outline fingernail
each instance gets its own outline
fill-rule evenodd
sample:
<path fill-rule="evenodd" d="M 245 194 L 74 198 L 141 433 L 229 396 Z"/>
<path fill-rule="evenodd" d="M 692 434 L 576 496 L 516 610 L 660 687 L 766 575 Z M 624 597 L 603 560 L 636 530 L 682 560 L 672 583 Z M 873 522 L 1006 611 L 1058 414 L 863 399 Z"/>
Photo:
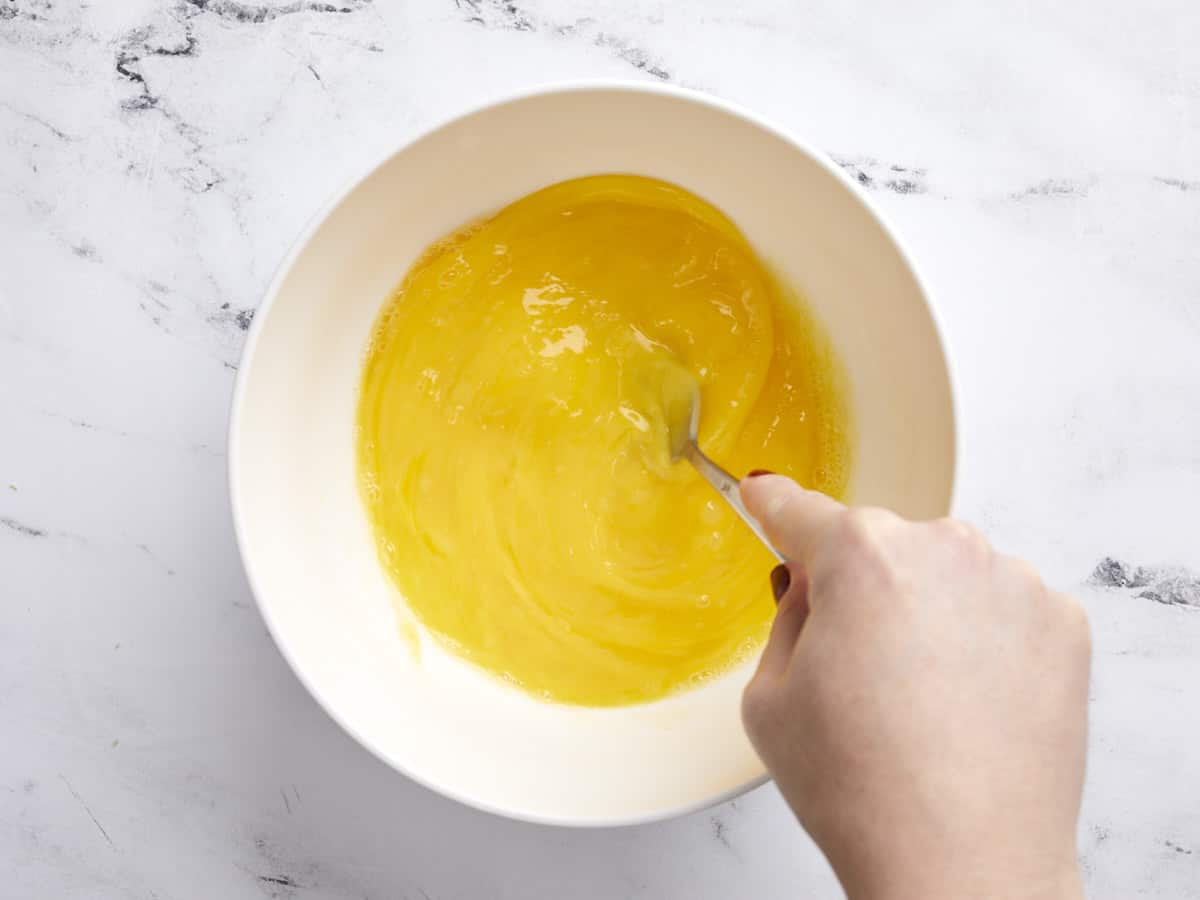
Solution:
<path fill-rule="evenodd" d="M 770 574 L 771 586 L 777 605 L 788 591 L 790 584 L 790 572 L 786 565 L 780 564 L 773 569 Z"/>
<path fill-rule="evenodd" d="M 754 477 L 775 474 L 769 470 L 761 469 L 754 469 L 748 473 L 747 477 Z"/>

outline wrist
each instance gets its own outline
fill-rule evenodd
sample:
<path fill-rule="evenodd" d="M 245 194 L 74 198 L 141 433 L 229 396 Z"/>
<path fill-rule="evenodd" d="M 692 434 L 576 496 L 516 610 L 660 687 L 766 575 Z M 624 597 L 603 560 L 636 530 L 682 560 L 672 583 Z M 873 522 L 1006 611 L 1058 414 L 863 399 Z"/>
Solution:
<path fill-rule="evenodd" d="M 908 865 L 879 867 L 870 878 L 861 878 L 865 873 L 862 868 L 844 878 L 841 871 L 836 872 L 847 894 L 847 900 L 962 900 L 969 897 L 973 900 L 1084 900 L 1081 872 L 1074 858 L 1038 873 L 1022 867 L 987 869 L 956 866 L 952 869 L 938 864 L 936 856 L 931 854 L 919 865 Z"/>

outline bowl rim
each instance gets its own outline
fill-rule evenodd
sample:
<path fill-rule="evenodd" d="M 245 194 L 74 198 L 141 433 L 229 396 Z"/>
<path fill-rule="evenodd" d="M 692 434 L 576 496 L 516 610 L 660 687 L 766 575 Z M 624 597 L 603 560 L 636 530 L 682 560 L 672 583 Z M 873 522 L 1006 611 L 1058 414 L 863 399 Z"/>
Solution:
<path fill-rule="evenodd" d="M 227 482 L 237 550 L 255 603 L 273 641 L 295 677 L 324 712 L 360 746 L 395 771 L 424 788 L 476 810 L 537 825 L 582 828 L 633 826 L 678 818 L 736 798 L 766 783 L 771 777 L 765 772 L 733 787 L 678 805 L 633 815 L 594 817 L 547 814 L 525 809 L 498 806 L 466 794 L 410 769 L 350 725 L 303 672 L 262 595 L 247 547 L 239 490 L 237 445 L 242 426 L 242 411 L 250 366 L 265 321 L 293 265 L 328 218 L 364 181 L 419 141 L 481 112 L 549 95 L 627 92 L 665 97 L 702 106 L 742 120 L 789 144 L 839 181 L 888 238 L 911 275 L 928 312 L 946 373 L 952 434 L 950 469 L 949 511 L 957 509 L 962 438 L 958 393 L 944 326 L 925 279 L 903 241 L 863 189 L 838 166 L 829 155 L 737 103 L 691 89 L 670 85 L 622 79 L 582 79 L 545 82 L 510 92 L 500 93 L 459 109 L 407 134 L 398 144 L 338 187 L 306 222 L 276 268 L 259 305 L 244 342 L 235 379 L 227 425 Z"/>

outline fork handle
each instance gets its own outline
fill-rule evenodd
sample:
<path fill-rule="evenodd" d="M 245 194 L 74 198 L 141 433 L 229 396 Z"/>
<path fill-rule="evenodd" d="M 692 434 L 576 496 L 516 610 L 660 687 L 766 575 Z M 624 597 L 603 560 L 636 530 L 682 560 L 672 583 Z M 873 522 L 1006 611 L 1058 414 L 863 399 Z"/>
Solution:
<path fill-rule="evenodd" d="M 742 502 L 739 490 L 739 481 L 703 453 L 693 440 L 687 444 L 683 454 L 700 474 L 725 500 L 758 538 L 782 564 L 788 560 L 769 540 L 758 521 L 751 515 Z"/>

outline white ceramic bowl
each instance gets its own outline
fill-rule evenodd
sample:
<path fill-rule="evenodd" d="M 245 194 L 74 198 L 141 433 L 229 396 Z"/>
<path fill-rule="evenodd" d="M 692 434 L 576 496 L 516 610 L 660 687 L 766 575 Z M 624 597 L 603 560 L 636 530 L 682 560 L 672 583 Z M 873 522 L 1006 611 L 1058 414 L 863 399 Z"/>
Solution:
<path fill-rule="evenodd" d="M 493 104 L 450 121 L 397 151 L 331 202 L 294 246 L 268 291 L 247 341 L 233 402 L 229 454 L 232 507 L 243 560 L 264 619 L 284 656 L 316 700 L 357 740 L 396 769 L 438 791 L 477 807 L 527 820 L 574 825 L 611 825 L 668 817 L 730 797 L 764 781 L 765 775 L 740 726 L 739 699 L 750 668 L 737 669 L 699 689 L 660 702 L 621 709 L 588 709 L 540 703 L 448 656 L 424 633 L 417 660 L 397 628 L 391 587 L 380 567 L 356 489 L 353 425 L 364 345 L 380 306 L 420 251 L 440 235 L 550 183 L 582 175 L 621 172 L 656 176 L 689 188 L 727 212 L 768 261 L 806 295 L 846 365 L 856 428 L 851 500 L 887 506 L 913 517 L 942 516 L 951 506 L 956 451 L 955 415 L 947 361 L 925 290 L 906 255 L 865 196 L 825 156 L 731 105 L 695 93 L 637 84 L 593 84 L 540 90 Z"/>

